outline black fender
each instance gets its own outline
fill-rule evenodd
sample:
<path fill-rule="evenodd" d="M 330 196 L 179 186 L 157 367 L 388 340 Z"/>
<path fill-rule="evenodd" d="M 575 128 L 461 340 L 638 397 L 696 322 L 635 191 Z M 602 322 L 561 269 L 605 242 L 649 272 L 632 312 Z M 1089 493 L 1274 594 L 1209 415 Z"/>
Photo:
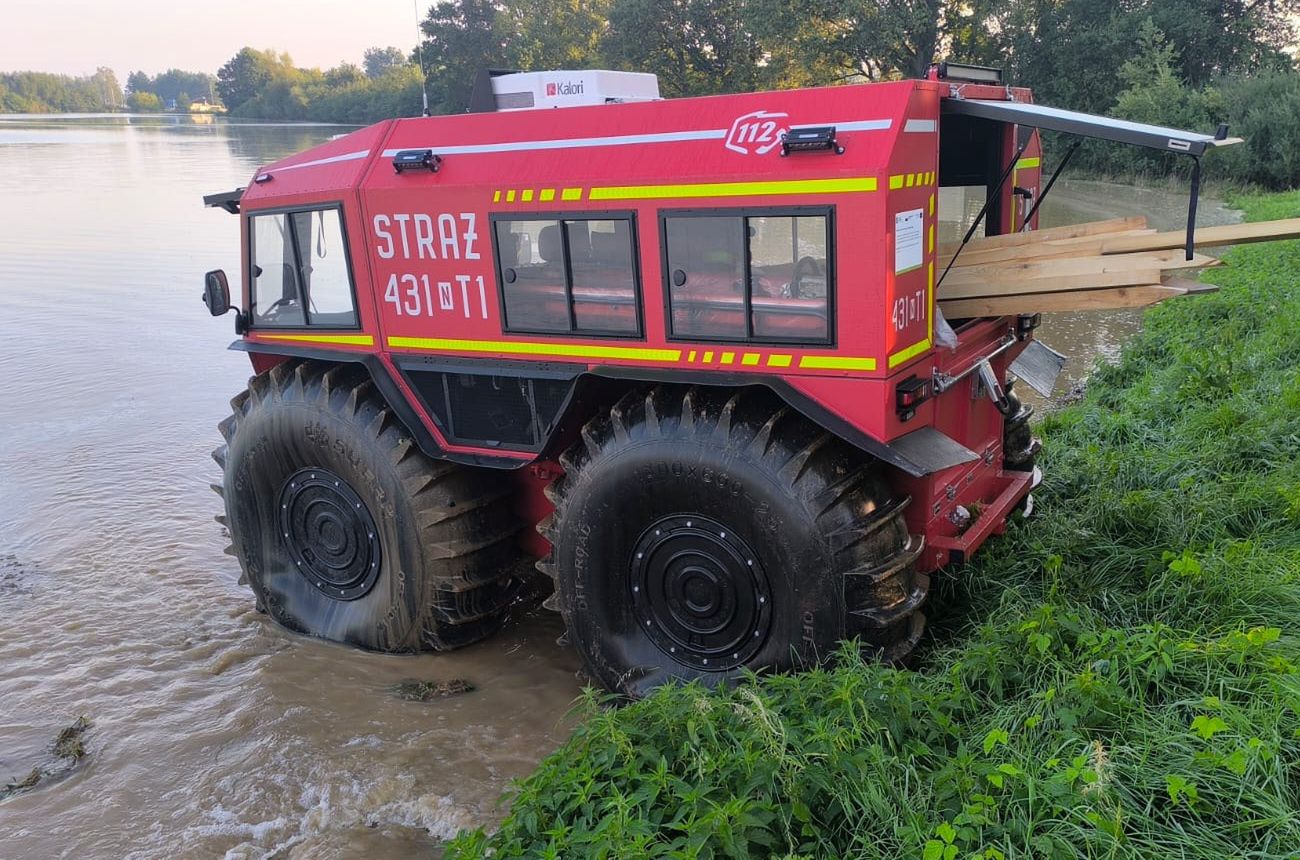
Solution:
<path fill-rule="evenodd" d="M 413 376 L 422 373 L 456 373 L 546 380 L 551 386 L 568 385 L 554 414 L 546 417 L 545 437 L 536 444 L 510 446 L 511 451 L 532 454 L 530 459 L 448 451 L 440 444 L 378 356 L 311 346 L 266 343 L 238 340 L 229 346 L 233 350 L 328 362 L 359 363 L 366 368 L 383 399 L 409 430 L 422 451 L 431 457 L 469 465 L 514 470 L 537 460 L 553 459 L 575 438 L 579 428 L 597 409 L 617 399 L 630 383 L 652 383 L 730 388 L 756 386 L 768 388 L 788 406 L 817 425 L 882 462 L 916 478 L 978 456 L 929 427 L 923 428 L 888 444 L 859 429 L 794 388 L 782 376 L 693 370 L 688 376 L 678 370 L 614 366 L 591 367 L 576 363 L 469 359 L 446 356 L 394 356 L 394 363 L 410 390 L 419 392 Z M 426 402 L 419 405 L 446 437 L 453 438 Z M 498 443 L 472 439 L 454 439 L 467 445 L 486 446 Z"/>

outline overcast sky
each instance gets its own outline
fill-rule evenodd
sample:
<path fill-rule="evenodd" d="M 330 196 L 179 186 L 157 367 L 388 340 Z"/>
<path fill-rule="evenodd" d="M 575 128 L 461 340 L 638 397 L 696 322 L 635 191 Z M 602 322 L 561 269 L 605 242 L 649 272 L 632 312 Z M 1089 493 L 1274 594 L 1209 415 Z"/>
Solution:
<path fill-rule="evenodd" d="M 410 0 L 107 0 L 0 0 L 0 71 L 35 70 L 81 75 L 91 73 L 100 65 L 112 68 L 123 83 L 129 71 L 140 70 L 155 74 L 168 68 L 213 72 L 244 45 L 290 52 L 297 66 L 326 68 L 345 60 L 359 64 L 366 47 L 394 45 L 410 51 L 415 43 L 415 4 Z M 423 15 L 433 0 L 418 0 Z"/>

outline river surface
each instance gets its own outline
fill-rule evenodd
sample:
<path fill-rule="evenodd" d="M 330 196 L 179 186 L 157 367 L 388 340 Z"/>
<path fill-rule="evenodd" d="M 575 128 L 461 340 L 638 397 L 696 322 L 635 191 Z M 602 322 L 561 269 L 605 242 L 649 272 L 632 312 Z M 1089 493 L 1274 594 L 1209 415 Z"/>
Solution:
<path fill-rule="evenodd" d="M 216 426 L 250 373 L 245 355 L 228 351 L 232 318 L 210 319 L 198 299 L 205 269 L 239 270 L 237 218 L 200 206 L 200 195 L 244 185 L 257 166 L 330 138 L 340 127 L 225 122 L 166 117 L 0 117 L 0 317 L 8 324 L 0 355 L 0 787 L 39 768 L 48 774 L 36 786 L 0 801 L 0 858 L 78 857 L 383 858 L 428 854 L 457 830 L 497 819 L 499 794 L 567 736 L 567 712 L 578 692 L 576 655 L 554 643 L 561 629 L 551 612 L 529 613 L 486 642 L 450 655 L 404 657 L 369 655 L 286 633 L 255 612 L 217 522 Z M 1180 195 L 1075 181 L 1058 187 L 1044 215 L 1052 224 L 1143 212 L 1159 227 L 1178 227 L 1186 204 Z M 1078 314 L 1049 318 L 1043 339 L 1073 357 L 1067 376 L 1083 376 L 1095 355 L 1111 356 L 1138 324 L 1137 314 Z M 470 681 L 475 692 L 427 703 L 400 701 L 389 688 L 409 678 Z M 67 771 L 51 751 L 55 735 L 82 715 L 90 720 L 83 761 Z M 1232 217 L 1211 203 L 1204 223 Z"/>

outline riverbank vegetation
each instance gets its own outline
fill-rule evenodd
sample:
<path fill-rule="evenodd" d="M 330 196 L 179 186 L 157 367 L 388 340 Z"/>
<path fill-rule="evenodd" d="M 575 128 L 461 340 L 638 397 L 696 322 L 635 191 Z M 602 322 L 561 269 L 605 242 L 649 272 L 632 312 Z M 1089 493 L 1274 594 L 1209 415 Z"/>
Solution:
<path fill-rule="evenodd" d="M 640 703 L 616 709 L 589 693 L 573 738 L 513 789 L 509 814 L 498 831 L 464 833 L 448 848 L 447 857 L 664 857 L 1009 858 L 1294 857 L 1300 833 L 1300 561 L 1300 241 L 1234 248 L 1228 266 L 1209 273 L 1221 291 L 1163 303 L 1147 314 L 1144 329 L 1115 363 L 1097 368 L 1083 401 L 1044 419 L 1046 481 L 1034 516 L 990 543 L 968 567 L 940 574 L 930 608 L 932 644 L 915 672 L 867 664 L 847 650 L 828 668 L 799 675 L 758 678 L 714 694 L 694 686 L 663 689 Z M 1235 200 L 1252 220 L 1300 216 L 1300 192 Z"/>
<path fill-rule="evenodd" d="M 114 72 L 107 68 L 99 68 L 94 75 L 74 76 L 30 71 L 0 72 L 0 113 L 23 113 L 98 112 L 120 110 L 124 104 L 124 95 Z"/>

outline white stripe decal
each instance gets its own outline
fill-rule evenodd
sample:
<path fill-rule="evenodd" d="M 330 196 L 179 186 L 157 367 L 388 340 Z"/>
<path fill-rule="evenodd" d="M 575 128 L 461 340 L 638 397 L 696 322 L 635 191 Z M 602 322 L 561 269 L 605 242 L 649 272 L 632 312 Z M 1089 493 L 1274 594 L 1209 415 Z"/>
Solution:
<path fill-rule="evenodd" d="M 724 140 L 728 133 L 727 128 L 689 131 L 579 138 L 445 146 L 431 145 L 387 149 L 382 152 L 384 157 L 393 157 L 399 152 L 409 149 L 431 149 L 439 155 L 474 154 L 523 151 L 665 143 L 705 140 Z M 886 119 L 838 123 L 821 123 L 825 125 L 836 125 L 838 131 L 887 130 L 891 125 L 891 120 Z"/>
<path fill-rule="evenodd" d="M 905 133 L 932 133 L 936 131 L 936 124 L 935 120 L 921 119 L 908 119 L 903 129 Z"/>
<path fill-rule="evenodd" d="M 275 167 L 263 172 L 277 172 L 302 168 L 312 167 L 367 158 L 370 154 L 370 150 L 362 150 L 340 155 L 284 166 Z"/>

